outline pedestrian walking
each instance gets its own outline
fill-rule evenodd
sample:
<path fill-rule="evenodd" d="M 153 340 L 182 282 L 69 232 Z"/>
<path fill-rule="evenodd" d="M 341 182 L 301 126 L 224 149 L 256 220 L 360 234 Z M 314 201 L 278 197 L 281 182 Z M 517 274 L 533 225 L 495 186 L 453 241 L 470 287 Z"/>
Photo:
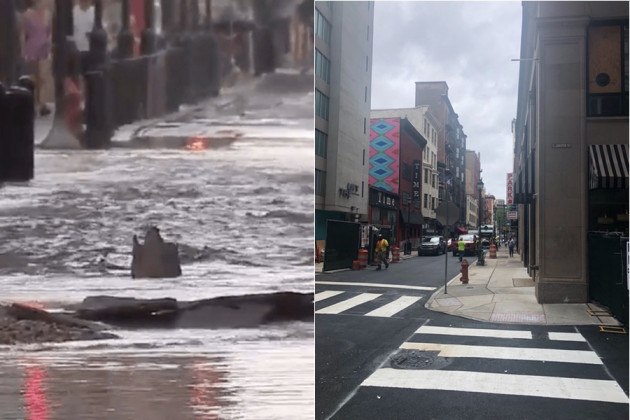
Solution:
<path fill-rule="evenodd" d="M 465 242 L 463 239 L 463 237 L 460 237 L 458 242 L 457 245 L 458 253 L 460 263 L 463 259 L 463 258 L 465 251 Z"/>
<path fill-rule="evenodd" d="M 79 0 L 77 4 L 73 7 L 73 32 L 75 44 L 80 56 L 80 71 L 82 75 L 90 69 L 89 37 L 94 25 L 94 7 L 91 0 Z"/>
<path fill-rule="evenodd" d="M 376 270 L 381 270 L 381 263 L 384 263 L 386 270 L 389 266 L 389 262 L 387 260 L 389 244 L 387 240 L 383 236 L 382 234 L 379 234 L 378 239 L 376 245 L 376 259 L 378 266 Z"/>
<path fill-rule="evenodd" d="M 515 244 L 514 238 L 511 238 L 508 243 L 509 253 L 509 257 L 513 257 L 514 256 L 514 252 Z"/>
<path fill-rule="evenodd" d="M 52 31 L 51 27 L 52 17 L 43 0 L 35 0 L 29 3 L 27 10 L 22 15 L 20 32 L 22 57 L 25 65 L 25 72 L 30 75 L 33 79 L 35 87 L 34 96 L 35 112 L 43 116 L 50 114 L 50 110 L 46 105 L 42 97 L 42 92 L 46 79 L 44 75 L 44 63 L 49 57 L 51 50 L 51 37 Z"/>

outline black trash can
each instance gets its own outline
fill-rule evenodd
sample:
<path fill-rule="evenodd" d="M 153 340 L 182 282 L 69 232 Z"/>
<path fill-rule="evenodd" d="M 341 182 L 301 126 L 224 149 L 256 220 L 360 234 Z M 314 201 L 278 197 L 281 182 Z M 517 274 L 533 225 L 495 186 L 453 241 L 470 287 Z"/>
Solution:
<path fill-rule="evenodd" d="M 33 93 L 26 87 L 14 86 L 4 91 L 0 89 L 0 135 L 0 181 L 28 181 L 34 177 L 34 102 Z"/>

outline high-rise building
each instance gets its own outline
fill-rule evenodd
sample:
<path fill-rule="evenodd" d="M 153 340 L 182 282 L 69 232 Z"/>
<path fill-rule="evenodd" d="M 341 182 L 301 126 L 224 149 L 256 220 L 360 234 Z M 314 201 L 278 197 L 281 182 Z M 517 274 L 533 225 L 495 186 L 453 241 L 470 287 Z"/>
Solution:
<path fill-rule="evenodd" d="M 439 197 L 441 202 L 446 198 L 459 209 L 456 221 L 450 219 L 449 225 L 454 226 L 456 229 L 466 224 L 467 204 L 465 186 L 466 179 L 465 168 L 466 136 L 455 112 L 448 96 L 448 84 L 443 81 L 434 81 L 430 82 L 416 82 L 416 97 L 415 102 L 416 106 L 426 105 L 439 122 L 439 128 L 443 135 L 439 137 L 438 150 Z"/>
<path fill-rule="evenodd" d="M 315 145 L 315 210 L 316 240 L 326 240 L 327 220 L 348 221 L 367 221 L 368 203 L 368 164 L 369 130 L 371 100 L 372 56 L 374 7 L 373 2 L 345 2 L 315 1 Z"/>

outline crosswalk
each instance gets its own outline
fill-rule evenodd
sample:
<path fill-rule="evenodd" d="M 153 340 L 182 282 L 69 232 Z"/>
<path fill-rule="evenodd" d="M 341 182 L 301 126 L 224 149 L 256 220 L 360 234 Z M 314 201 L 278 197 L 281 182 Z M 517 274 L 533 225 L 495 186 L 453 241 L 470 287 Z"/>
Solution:
<path fill-rule="evenodd" d="M 402 388 L 412 390 L 440 390 L 505 395 L 511 395 L 628 404 L 628 397 L 614 379 L 606 371 L 602 361 L 578 332 L 559 332 L 537 333 L 527 330 L 460 328 L 424 325 L 419 328 L 386 362 L 362 383 L 360 387 Z M 401 366 L 398 361 L 420 360 L 429 361 L 424 364 Z"/>
<path fill-rule="evenodd" d="M 425 295 L 392 295 L 380 293 L 361 293 L 331 290 L 326 290 L 315 294 L 316 314 L 349 314 L 384 318 L 397 316 L 406 309 L 420 301 Z M 322 302 L 333 298 L 336 298 L 334 303 Z M 364 305 L 370 303 L 372 305 Z"/>

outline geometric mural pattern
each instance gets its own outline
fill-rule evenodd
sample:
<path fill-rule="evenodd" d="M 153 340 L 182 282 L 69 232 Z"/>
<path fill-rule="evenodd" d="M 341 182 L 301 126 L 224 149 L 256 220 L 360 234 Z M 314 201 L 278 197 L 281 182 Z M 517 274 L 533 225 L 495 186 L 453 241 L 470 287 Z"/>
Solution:
<path fill-rule="evenodd" d="M 399 194 L 399 163 L 400 141 L 400 118 L 375 118 L 370 121 L 369 173 L 369 185 L 395 194 Z"/>

